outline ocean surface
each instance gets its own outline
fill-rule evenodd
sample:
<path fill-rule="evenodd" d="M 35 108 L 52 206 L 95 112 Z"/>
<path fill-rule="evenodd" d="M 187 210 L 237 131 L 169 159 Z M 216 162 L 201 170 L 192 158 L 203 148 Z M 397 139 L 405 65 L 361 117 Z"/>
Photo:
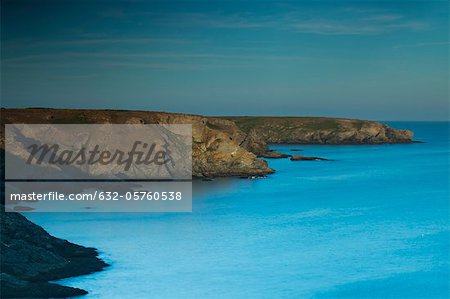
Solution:
<path fill-rule="evenodd" d="M 450 298 L 449 253 L 450 249 L 449 184 L 449 123 L 389 122 L 392 127 L 412 129 L 423 143 L 396 145 L 336 146 L 277 145 L 272 148 L 285 153 L 320 156 L 335 161 L 292 161 L 288 159 L 270 160 L 270 166 L 278 171 L 266 179 L 251 180 L 241 179 L 223 179 L 210 182 L 198 181 L 194 183 L 193 213 L 146 214 L 142 213 L 119 214 L 115 213 L 28 213 L 26 216 L 56 236 L 84 245 L 99 248 L 102 258 L 113 265 L 102 272 L 64 280 L 60 283 L 90 291 L 86 298 L 406 298 Z M 291 152 L 291 149 L 303 149 L 303 152 Z"/>

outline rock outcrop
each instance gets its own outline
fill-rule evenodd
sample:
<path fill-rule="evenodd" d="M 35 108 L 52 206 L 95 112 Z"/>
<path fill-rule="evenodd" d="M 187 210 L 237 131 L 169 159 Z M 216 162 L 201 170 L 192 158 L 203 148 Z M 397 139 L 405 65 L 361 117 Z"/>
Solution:
<path fill-rule="evenodd" d="M 294 155 L 289 159 L 292 161 L 331 161 L 328 159 L 319 157 L 311 156 L 306 156 Z"/>
<path fill-rule="evenodd" d="M 272 159 L 287 158 L 291 156 L 291 155 L 286 154 L 275 151 L 268 151 L 264 153 L 259 155 L 260 157 Z"/>
<path fill-rule="evenodd" d="M 262 153 L 267 150 L 267 144 L 332 144 L 336 145 L 341 144 L 372 144 L 395 143 L 412 143 L 413 132 L 406 130 L 398 130 L 377 122 L 362 120 L 331 118 L 291 117 L 225 117 L 235 122 L 237 126 L 249 136 L 257 136 L 257 138 L 253 138 L 252 143 L 253 152 Z"/>
<path fill-rule="evenodd" d="M 29 221 L 19 213 L 5 213 L 1 205 L 1 277 L 1 298 L 64 298 L 88 293 L 81 289 L 63 286 L 48 281 L 86 274 L 101 270 L 109 265 L 98 258 L 97 249 L 84 247 L 49 235 L 45 230 Z"/>

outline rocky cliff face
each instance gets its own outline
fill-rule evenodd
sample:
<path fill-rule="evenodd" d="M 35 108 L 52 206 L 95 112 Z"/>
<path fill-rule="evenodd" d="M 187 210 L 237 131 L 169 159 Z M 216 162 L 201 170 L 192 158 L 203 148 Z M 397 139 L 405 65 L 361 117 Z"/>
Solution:
<path fill-rule="evenodd" d="M 293 117 L 227 117 L 227 119 L 234 121 L 239 128 L 249 136 L 255 136 L 256 140 L 252 141 L 254 152 L 266 150 L 264 143 L 273 143 L 277 144 L 286 143 L 309 144 L 371 144 L 394 143 L 408 143 L 412 142 L 413 133 L 408 130 L 397 130 L 380 123 L 371 121 L 347 119 L 323 118 Z"/>
<path fill-rule="evenodd" d="M 5 207 L 1 206 L 1 261 L 1 298 L 64 298 L 86 294 L 86 291 L 76 288 L 63 286 L 47 281 L 86 274 L 101 270 L 108 265 L 97 257 L 98 253 L 94 248 L 86 248 L 49 235 L 45 230 L 29 221 L 20 214 L 3 212 Z"/>
<path fill-rule="evenodd" d="M 258 159 L 257 156 L 267 151 L 269 143 L 330 144 L 369 144 L 392 143 L 410 143 L 413 133 L 409 130 L 397 130 L 376 122 L 360 120 L 327 118 L 285 117 L 209 117 L 194 115 L 145 111 L 90 110 L 36 109 L 2 109 L 2 123 L 47 123 L 60 124 L 64 123 L 81 124 L 100 124 L 105 123 L 126 124 L 192 124 L 192 132 L 193 136 L 192 145 L 193 163 L 192 168 L 193 176 L 199 177 L 222 176 L 250 176 L 267 174 L 274 172 L 265 161 Z M 0 147 L 4 147 L 3 136 L 0 140 Z"/>
<path fill-rule="evenodd" d="M 118 124 L 192 124 L 193 140 L 192 145 L 193 163 L 192 168 L 193 176 L 199 177 L 220 176 L 247 176 L 268 174 L 274 172 L 265 161 L 259 159 L 242 144 L 246 139 L 247 135 L 235 125 L 233 121 L 217 118 L 212 118 L 195 115 L 155 112 L 132 111 L 96 110 L 72 110 L 50 109 L 2 109 L 2 123 L 49 123 L 60 124 L 64 123 L 95 124 L 111 123 Z M 4 147 L 2 136 L 0 146 Z"/>

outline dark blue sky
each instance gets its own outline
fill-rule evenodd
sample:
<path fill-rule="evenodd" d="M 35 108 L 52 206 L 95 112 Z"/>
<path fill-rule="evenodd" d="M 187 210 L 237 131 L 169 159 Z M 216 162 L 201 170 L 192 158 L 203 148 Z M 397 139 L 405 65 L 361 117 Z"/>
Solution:
<path fill-rule="evenodd" d="M 447 120 L 449 113 L 448 92 L 449 48 L 448 25 L 449 1 L 297 1 L 293 2 L 229 1 L 178 2 L 132 1 L 125 2 L 111 1 L 8 1 L 2 0 L 2 107 L 99 108 L 157 110 L 214 115 L 293 115 L 330 116 L 385 120 Z"/>

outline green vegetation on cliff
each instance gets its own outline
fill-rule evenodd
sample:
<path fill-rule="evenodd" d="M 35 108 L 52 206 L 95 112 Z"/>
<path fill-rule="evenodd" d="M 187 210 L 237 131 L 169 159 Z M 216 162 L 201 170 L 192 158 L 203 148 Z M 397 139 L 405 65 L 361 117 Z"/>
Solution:
<path fill-rule="evenodd" d="M 223 117 L 235 122 L 238 127 L 245 132 L 259 137 L 261 141 L 268 143 L 288 143 L 311 144 L 370 144 L 393 143 L 407 143 L 412 142 L 411 140 L 413 133 L 407 130 L 399 130 L 391 128 L 386 125 L 373 121 L 337 118 L 309 117 L 275 117 L 243 116 L 236 116 L 234 117 Z"/>

